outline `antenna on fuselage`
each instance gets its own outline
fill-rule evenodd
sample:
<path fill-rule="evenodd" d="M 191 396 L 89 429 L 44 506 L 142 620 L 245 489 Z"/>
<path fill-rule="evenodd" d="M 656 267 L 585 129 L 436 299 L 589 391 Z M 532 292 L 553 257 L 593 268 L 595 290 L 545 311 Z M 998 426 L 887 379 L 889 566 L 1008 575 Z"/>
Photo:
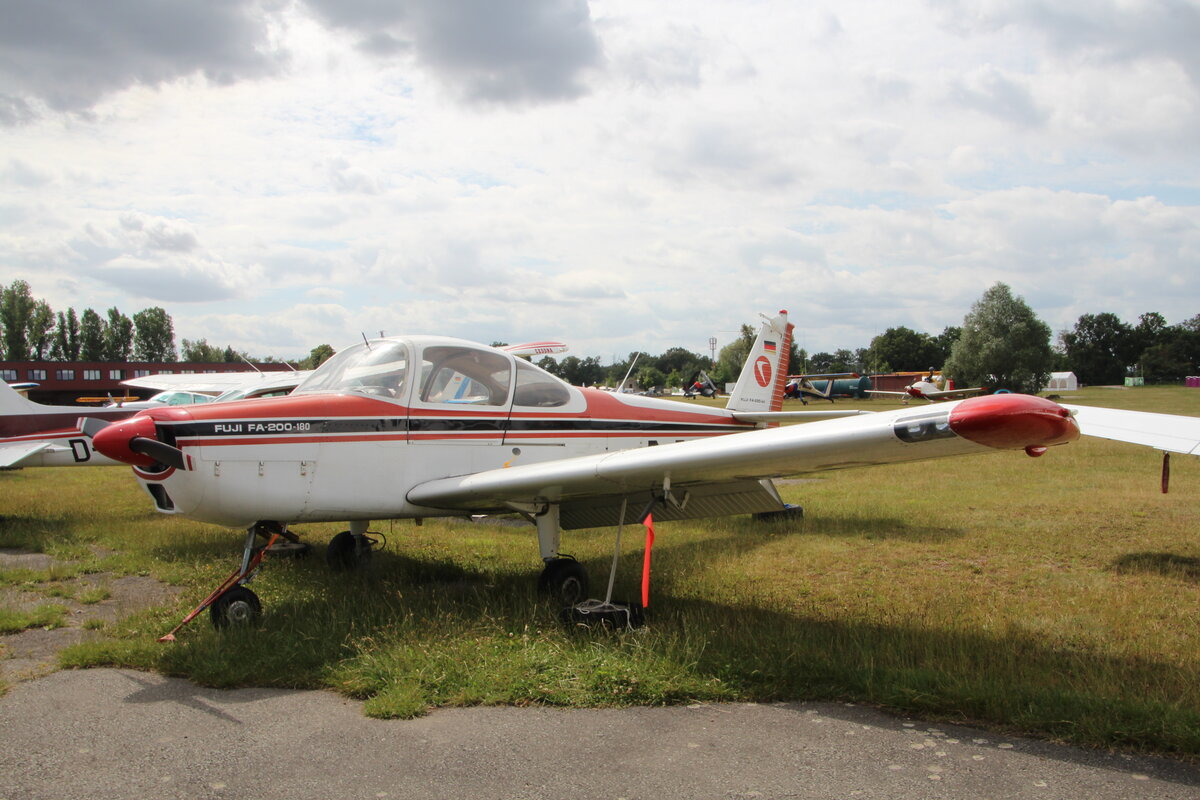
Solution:
<path fill-rule="evenodd" d="M 242 354 L 238 353 L 239 358 L 246 363 L 253 369 L 261 374 L 263 372 L 251 362 Z"/>
<path fill-rule="evenodd" d="M 633 368 L 640 356 L 640 352 L 635 352 L 635 355 L 622 382 L 618 388 L 618 392 L 624 393 L 626 390 L 626 385 Z"/>
<path fill-rule="evenodd" d="M 368 350 L 372 350 L 371 349 L 369 342 L 364 332 L 360 332 L 360 336 L 361 335 Z"/>

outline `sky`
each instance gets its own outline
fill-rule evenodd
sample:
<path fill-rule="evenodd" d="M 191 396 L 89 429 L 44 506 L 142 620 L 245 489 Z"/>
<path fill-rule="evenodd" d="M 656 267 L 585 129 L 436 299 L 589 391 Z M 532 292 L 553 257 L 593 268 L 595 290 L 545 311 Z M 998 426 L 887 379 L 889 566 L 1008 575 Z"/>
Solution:
<path fill-rule="evenodd" d="M 56 310 L 165 308 L 182 338 L 279 358 L 302 357 L 321 342 L 339 348 L 371 334 L 436 333 L 491 343 L 555 339 L 602 361 L 679 346 L 701 354 L 735 339 L 740 325 L 786 308 L 807 351 L 864 347 L 887 328 L 905 326 L 934 335 L 961 320 L 987 288 L 1002 280 L 1055 331 L 1069 329 L 1082 313 L 1113 312 L 1129 323 L 1154 310 L 1174 324 L 1200 313 L 1200 3 L 1177 0 L 899 0 L 888 2 L 759 0 L 118 0 L 0 0 L 0 284 L 22 279 Z"/>

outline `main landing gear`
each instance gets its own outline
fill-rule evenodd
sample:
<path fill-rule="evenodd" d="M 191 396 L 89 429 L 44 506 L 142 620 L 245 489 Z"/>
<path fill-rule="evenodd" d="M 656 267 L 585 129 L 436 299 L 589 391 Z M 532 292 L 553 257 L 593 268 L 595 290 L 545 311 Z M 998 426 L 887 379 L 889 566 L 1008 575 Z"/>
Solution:
<path fill-rule="evenodd" d="M 559 553 L 561 534 L 559 506 L 551 505 L 531 516 L 537 527 L 539 546 L 545 566 L 537 581 L 539 591 L 550 596 L 561 608 L 560 618 L 566 625 L 586 627 L 597 625 L 610 629 L 626 629 L 638 627 L 644 623 L 643 607 L 637 604 L 612 601 L 612 593 L 619 556 L 621 527 L 618 527 L 616 545 L 605 600 L 589 599 L 589 580 L 585 567 L 572 557 Z M 623 524 L 626 509 L 623 503 L 620 518 Z"/>
<path fill-rule="evenodd" d="M 378 540 L 367 535 L 369 521 L 351 521 L 349 530 L 338 533 L 329 542 L 326 552 L 326 563 L 332 571 L 347 571 L 364 569 L 370 562 L 373 550 L 379 544 Z"/>
<path fill-rule="evenodd" d="M 587 598 L 589 587 L 589 579 L 585 568 L 571 556 L 560 555 L 545 562 L 545 566 L 538 579 L 538 591 L 564 606 L 574 606 Z"/>

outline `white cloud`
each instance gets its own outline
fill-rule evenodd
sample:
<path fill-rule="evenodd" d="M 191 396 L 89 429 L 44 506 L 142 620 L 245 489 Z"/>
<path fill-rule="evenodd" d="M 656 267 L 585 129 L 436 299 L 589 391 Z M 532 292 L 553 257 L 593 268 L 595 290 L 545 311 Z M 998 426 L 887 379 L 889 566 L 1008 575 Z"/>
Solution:
<path fill-rule="evenodd" d="M 1172 323 L 1194 315 L 1200 182 L 1194 150 L 1200 115 L 1190 8 L 1163 0 L 1081 3 L 888 4 L 692 3 L 685 8 L 618 0 L 536 2 L 319 0 L 153 4 L 123 0 L 93 28 L 111 39 L 91 42 L 85 25 L 98 11 L 53 19 L 23 4 L 0 6 L 26 36 L 0 31 L 0 124 L 0 183 L 0 284 L 24 277 L 55 309 L 164 306 L 175 318 L 177 335 L 267 355 L 305 355 L 316 343 L 346 344 L 363 332 L 416 330 L 492 340 L 564 339 L 578 355 L 616 355 L 679 345 L 706 352 L 710 335 L 727 341 L 760 311 L 791 310 L 808 350 L 865 346 L 873 335 L 900 324 L 936 332 L 958 322 L 992 282 L 1005 280 L 1057 329 L 1084 312 L 1162 312 Z M 173 25 L 182 20 L 196 27 L 195 40 L 180 45 Z"/>

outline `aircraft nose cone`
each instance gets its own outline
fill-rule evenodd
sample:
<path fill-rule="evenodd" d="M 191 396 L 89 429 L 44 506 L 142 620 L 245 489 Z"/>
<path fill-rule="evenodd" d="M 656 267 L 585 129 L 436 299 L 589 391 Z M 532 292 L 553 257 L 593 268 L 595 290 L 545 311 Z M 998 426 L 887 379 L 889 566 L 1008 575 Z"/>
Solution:
<path fill-rule="evenodd" d="M 131 442 L 136 438 L 156 439 L 155 420 L 148 415 L 139 414 L 124 420 L 112 423 L 96 433 L 93 438 L 93 449 L 110 458 L 135 466 L 150 467 L 156 463 L 154 459 L 142 454 L 134 452 L 130 447 Z"/>
<path fill-rule="evenodd" d="M 956 434 L 979 444 L 1000 449 L 1035 449 L 1069 442 L 1079 438 L 1079 429 L 1067 409 L 1047 399 L 1029 395 L 1013 394 L 995 394 L 967 399 L 958 404 L 951 412 L 949 426 Z"/>

